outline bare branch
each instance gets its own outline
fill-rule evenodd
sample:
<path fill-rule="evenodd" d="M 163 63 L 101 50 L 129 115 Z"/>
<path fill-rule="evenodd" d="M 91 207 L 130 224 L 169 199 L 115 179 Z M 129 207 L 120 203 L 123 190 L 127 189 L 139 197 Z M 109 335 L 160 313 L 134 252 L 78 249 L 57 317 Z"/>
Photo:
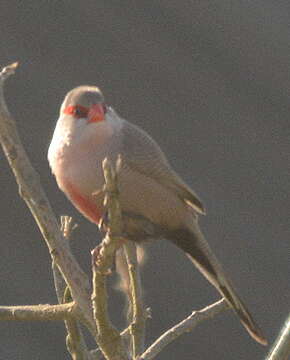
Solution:
<path fill-rule="evenodd" d="M 57 265 L 53 259 L 52 260 L 52 268 L 56 293 L 58 300 L 59 304 L 63 303 L 63 299 L 65 291 L 67 287 L 67 285 Z M 67 245 L 69 248 L 69 239 L 73 231 L 77 225 L 73 223 L 73 219 L 71 217 L 67 216 L 61 216 L 60 221 L 61 219 L 61 225 L 60 229 L 62 233 L 64 238 L 64 239 L 68 240 Z"/>
<path fill-rule="evenodd" d="M 205 320 L 209 319 L 213 317 L 219 313 L 229 308 L 224 298 L 217 302 L 208 306 L 201 310 L 197 311 L 193 311 L 192 314 L 182 321 L 168 330 L 157 339 L 137 360 L 150 360 L 154 358 L 169 344 L 184 333 L 192 331 L 197 325 Z"/>
<path fill-rule="evenodd" d="M 116 180 L 116 174 L 113 170 L 111 165 L 106 158 L 103 162 L 103 168 L 106 185 L 104 190 L 106 193 L 106 204 L 108 211 L 108 215 L 109 221 L 108 230 L 104 239 L 100 245 L 92 252 L 93 289 L 92 299 L 94 319 L 97 327 L 97 341 L 102 352 L 107 360 L 126 360 L 128 357 L 120 334 L 112 324 L 109 318 L 107 305 L 106 277 L 109 273 L 116 250 L 119 245 L 122 226 L 120 207 L 118 201 L 118 192 Z"/>
<path fill-rule="evenodd" d="M 90 360 L 91 356 L 86 344 L 84 337 L 76 317 L 65 320 L 65 325 L 67 330 L 66 345 L 69 352 L 73 360 Z M 69 287 L 67 287 L 64 294 L 63 300 L 64 304 L 71 300 L 71 296 L 70 292 Z"/>
<path fill-rule="evenodd" d="M 65 320 L 65 326 L 67 331 L 66 344 L 68 350 L 73 360 L 91 360 L 91 355 L 86 345 L 86 343 L 78 322 L 76 318 L 73 318 Z M 52 267 L 54 278 L 54 282 L 57 295 L 59 303 L 66 303 L 72 301 L 71 294 L 69 288 L 65 282 L 58 268 L 54 262 L 52 262 Z M 73 221 L 72 217 L 66 216 L 61 216 L 61 230 L 65 239 L 68 241 L 68 247 L 69 245 L 69 240 L 72 233 L 77 226 Z"/>
<path fill-rule="evenodd" d="M 15 124 L 15 122 L 8 110 L 5 102 L 3 89 L 5 79 L 12 75 L 17 67 L 15 63 L 4 68 L 0 74 L 0 140 L 5 154 L 16 179 L 19 189 L 19 193 L 29 208 L 36 221 L 50 251 L 51 256 L 59 268 L 66 282 L 69 286 L 74 300 L 79 308 L 81 309 L 82 315 L 91 326 L 90 329 L 93 330 L 93 321 L 89 293 L 90 285 L 87 277 L 81 269 L 69 249 L 60 231 L 59 226 L 46 196 L 41 186 L 38 175 L 31 164 L 20 140 Z"/>
<path fill-rule="evenodd" d="M 116 329 L 111 323 L 109 319 L 108 311 L 107 306 L 107 296 L 105 280 L 106 274 L 98 272 L 97 266 L 93 262 L 93 289 L 92 300 L 94 312 L 94 316 L 96 323 L 98 331 L 97 341 L 100 348 L 104 356 L 108 360 L 124 360 L 128 359 L 120 334 Z M 94 260 L 94 254 L 93 257 Z"/>
<path fill-rule="evenodd" d="M 141 280 L 136 251 L 136 246 L 134 243 L 127 241 L 124 247 L 128 267 L 130 282 L 130 289 L 129 293 L 130 297 L 132 316 L 132 322 L 130 326 L 130 332 L 132 340 L 132 355 L 134 360 L 138 354 L 140 354 L 144 351 L 145 335 L 145 328 L 147 316 L 147 313 L 143 303 Z"/>
<path fill-rule="evenodd" d="M 37 305 L 15 306 L 0 306 L 0 320 L 3 321 L 50 321 L 67 320 L 72 319 L 75 315 L 75 305 L 73 302 L 69 302 L 69 303 L 57 305 L 51 305 L 47 304 L 43 305 Z"/>
<path fill-rule="evenodd" d="M 285 360 L 289 359 L 290 353 L 290 315 L 289 315 L 282 329 L 281 330 L 279 335 L 275 343 L 266 359 L 267 360 Z"/>
<path fill-rule="evenodd" d="M 0 76 L 1 76 L 1 81 L 5 81 L 8 77 L 15 74 L 15 70 L 16 70 L 19 64 L 18 62 L 13 62 L 15 63 L 10 64 L 2 69 Z M 7 111 L 7 108 L 6 109 Z"/>
<path fill-rule="evenodd" d="M 96 350 L 91 350 L 90 353 L 90 360 L 103 360 L 104 358 L 100 349 L 94 349 Z"/>

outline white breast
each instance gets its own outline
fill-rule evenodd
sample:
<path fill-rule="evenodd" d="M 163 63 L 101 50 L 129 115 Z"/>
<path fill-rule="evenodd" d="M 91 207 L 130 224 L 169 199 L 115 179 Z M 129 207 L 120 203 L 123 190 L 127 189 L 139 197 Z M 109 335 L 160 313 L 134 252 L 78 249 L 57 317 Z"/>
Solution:
<path fill-rule="evenodd" d="M 106 156 L 110 156 L 111 152 L 114 147 L 111 141 L 114 134 L 119 127 L 115 120 L 108 117 L 105 122 L 87 124 L 86 119 L 80 119 L 76 120 L 69 116 L 61 116 L 58 120 L 48 152 L 48 159 L 52 170 L 61 189 L 66 193 L 66 183 L 69 182 L 79 189 L 84 195 L 88 195 L 102 187 L 103 183 L 102 161 Z"/>

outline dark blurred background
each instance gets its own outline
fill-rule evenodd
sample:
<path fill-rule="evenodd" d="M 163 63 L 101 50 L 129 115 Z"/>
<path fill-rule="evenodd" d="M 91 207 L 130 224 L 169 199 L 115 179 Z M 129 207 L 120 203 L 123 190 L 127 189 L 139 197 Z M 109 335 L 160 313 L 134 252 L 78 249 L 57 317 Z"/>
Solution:
<path fill-rule="evenodd" d="M 34 166 L 38 171 L 56 214 L 72 214 L 80 225 L 72 240 L 72 246 L 83 267 L 89 269 L 89 252 L 99 239 L 96 227 L 80 216 L 58 189 L 48 167 L 46 154 L 61 102 L 67 91 L 80 84 L 98 85 L 103 91 L 107 100 L 122 116 L 147 130 L 161 145 L 174 167 L 202 198 L 209 214 L 200 221 L 212 247 L 230 275 L 237 289 L 260 325 L 271 345 L 289 311 L 290 199 L 289 172 L 290 50 L 290 1 L 268 0 L 242 1 L 178 1 L 174 0 L 144 1 L 12 1 L 2 0 L 0 4 L 0 66 L 19 60 L 21 66 L 6 85 L 6 98 L 17 123 L 22 140 Z M 2 305 L 56 303 L 48 251 L 26 206 L 18 196 L 16 183 L 1 151 L 0 202 L 1 211 L 0 230 L 0 284 Z M 218 294 L 192 266 L 183 254 L 167 243 L 159 242 L 148 246 L 148 258 L 143 274 L 147 305 L 151 307 L 153 318 L 148 324 L 147 344 L 151 343 L 159 334 L 195 310 L 219 299 Z M 233 313 L 227 312 L 203 324 L 168 347 L 157 359 L 264 359 L 267 349 L 252 341 Z M 0 360 L 33 359 L 69 359 L 64 343 L 64 328 L 62 323 L 4 323 L 0 324 Z M 123 297 L 117 291 L 111 291 L 111 309 L 117 326 L 122 326 Z"/>

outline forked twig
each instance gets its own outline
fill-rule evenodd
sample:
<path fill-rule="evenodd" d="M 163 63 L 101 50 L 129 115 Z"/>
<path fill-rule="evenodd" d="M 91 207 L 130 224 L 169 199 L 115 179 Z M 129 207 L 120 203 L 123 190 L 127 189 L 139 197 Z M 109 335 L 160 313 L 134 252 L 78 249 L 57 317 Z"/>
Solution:
<path fill-rule="evenodd" d="M 149 360 L 153 359 L 169 344 L 183 334 L 191 331 L 200 323 L 215 316 L 219 313 L 229 308 L 224 298 L 215 303 L 208 306 L 201 310 L 197 311 L 193 311 L 192 314 L 185 319 L 168 330 L 157 339 L 137 360 Z"/>
<path fill-rule="evenodd" d="M 68 350 L 73 360 L 91 360 L 91 355 L 88 349 L 82 332 L 76 317 L 65 320 L 65 326 L 67 331 L 66 344 Z M 60 272 L 54 261 L 52 261 L 52 266 L 54 281 L 55 288 L 58 300 L 60 304 L 65 303 L 72 301 L 70 290 Z M 64 237 L 67 241 L 69 247 L 69 241 L 73 231 L 78 226 L 73 221 L 72 217 L 68 216 L 61 216 L 61 231 Z"/>
<path fill-rule="evenodd" d="M 19 137 L 15 122 L 7 108 L 4 97 L 4 83 L 7 78 L 14 73 L 18 63 L 14 63 L 2 69 L 0 76 L 0 140 L 5 154 L 16 179 L 19 188 L 19 192 L 21 196 L 26 203 L 35 219 L 49 249 L 52 258 L 57 265 L 70 288 L 72 295 L 77 307 L 80 311 L 82 317 L 93 326 L 93 322 L 89 292 L 89 283 L 86 274 L 82 271 L 63 238 L 57 221 L 44 191 L 39 180 L 39 176 L 32 166 L 24 149 Z"/>

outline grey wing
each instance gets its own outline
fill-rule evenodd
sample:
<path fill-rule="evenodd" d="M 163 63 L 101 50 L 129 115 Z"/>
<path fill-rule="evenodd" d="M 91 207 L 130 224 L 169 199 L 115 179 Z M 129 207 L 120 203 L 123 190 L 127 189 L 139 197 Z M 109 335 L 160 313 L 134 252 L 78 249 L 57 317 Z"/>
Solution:
<path fill-rule="evenodd" d="M 171 167 L 163 152 L 155 141 L 144 131 L 140 128 L 124 120 L 123 120 L 121 148 L 121 155 L 124 154 L 126 165 L 142 174 L 152 178 L 163 185 L 175 191 L 182 200 L 195 210 L 198 214 L 205 214 L 205 209 L 201 201 L 198 197 L 182 180 L 178 175 Z"/>

